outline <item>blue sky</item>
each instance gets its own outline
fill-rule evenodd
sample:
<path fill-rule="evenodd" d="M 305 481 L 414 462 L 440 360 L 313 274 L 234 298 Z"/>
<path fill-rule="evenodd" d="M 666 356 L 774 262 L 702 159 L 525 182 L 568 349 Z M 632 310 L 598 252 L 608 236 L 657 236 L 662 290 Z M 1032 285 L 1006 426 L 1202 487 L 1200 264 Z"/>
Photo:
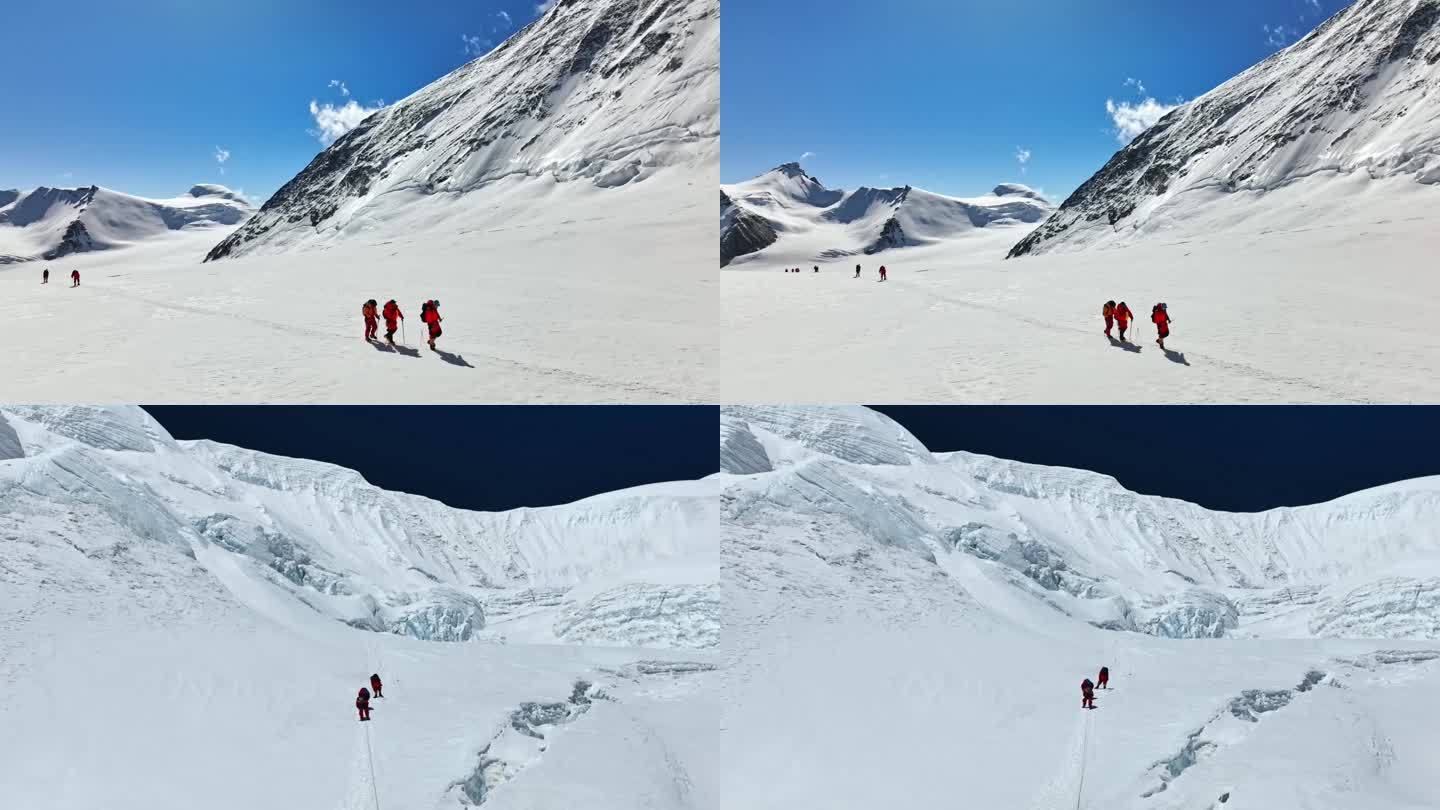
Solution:
<path fill-rule="evenodd" d="M 7 78 L 0 86 L 0 188 L 101 185 L 141 196 L 176 197 L 198 182 L 216 182 L 244 191 L 258 203 L 301 170 L 330 139 L 380 102 L 395 102 L 496 45 L 537 16 L 537 0 L 409 0 L 247 0 L 230 4 L 188 0 L 67 0 L 63 2 L 7 2 L 3 17 Z"/>
<path fill-rule="evenodd" d="M 798 160 L 830 187 L 911 185 L 958 196 L 977 195 L 1003 181 L 1025 182 L 1061 201 L 1165 106 L 1196 97 L 1304 35 L 1349 0 L 898 0 L 724 0 L 722 23 L 722 182 L 739 182 L 784 162 Z"/>

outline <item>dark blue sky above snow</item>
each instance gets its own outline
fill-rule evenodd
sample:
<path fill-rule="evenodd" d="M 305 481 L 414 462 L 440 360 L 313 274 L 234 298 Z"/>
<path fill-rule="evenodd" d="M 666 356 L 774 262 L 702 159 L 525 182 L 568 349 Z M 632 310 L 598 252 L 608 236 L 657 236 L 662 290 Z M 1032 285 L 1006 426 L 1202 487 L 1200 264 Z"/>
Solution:
<path fill-rule="evenodd" d="M 910 185 L 957 196 L 975 196 L 1006 180 L 1041 188 L 1058 202 L 1103 165 L 1117 149 L 1178 101 L 1195 98 L 1296 40 L 1349 2 L 1342 0 L 1030 0 L 1015 3 L 986 0 L 785 0 L 725 0 L 722 21 L 722 182 L 739 182 L 781 163 L 797 160 L 831 188 Z"/>
<path fill-rule="evenodd" d="M 454 507 L 489 511 L 567 503 L 589 496 L 648 483 L 702 478 L 718 471 L 718 407 L 702 406 L 146 406 L 146 410 L 178 439 L 209 439 L 267 453 L 325 461 L 359 471 L 372 485 L 427 496 Z"/>
<path fill-rule="evenodd" d="M 1038 464 L 1078 468 L 1112 475 L 1131 491 L 1182 499 L 1213 509 L 1248 512 L 1327 501 L 1349 493 L 1397 481 L 1440 474 L 1440 406 L 1196 406 L 892 406 L 876 408 L 904 426 L 932 451 L 967 451 Z"/>
<path fill-rule="evenodd" d="M 3 4 L 7 75 L 0 98 L 0 189 L 97 184 L 144 197 L 174 197 L 200 182 L 220 183 L 247 193 L 258 204 L 296 174 L 326 145 L 383 103 L 395 102 L 497 45 L 536 18 L 545 0 L 249 0 L 237 3 L 205 3 L 188 0 L 71 0 Z"/>

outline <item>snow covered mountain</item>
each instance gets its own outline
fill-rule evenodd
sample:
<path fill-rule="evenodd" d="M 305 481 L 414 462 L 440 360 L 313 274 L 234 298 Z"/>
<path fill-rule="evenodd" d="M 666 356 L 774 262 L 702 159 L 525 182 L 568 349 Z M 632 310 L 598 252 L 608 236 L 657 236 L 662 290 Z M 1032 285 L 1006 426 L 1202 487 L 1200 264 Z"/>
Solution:
<path fill-rule="evenodd" d="M 1381 200 L 1399 200 L 1405 210 L 1434 205 L 1433 185 L 1440 181 L 1440 110 L 1432 98 L 1440 83 L 1440 6 L 1434 0 L 1356 0 L 1294 44 L 1172 112 L 1125 147 L 1071 195 L 1049 220 L 1013 247 L 1010 256 L 1131 242 L 1160 232 L 1214 232 L 1239 225 L 1256 214 L 1312 224 L 1320 216 L 1348 223 Z"/>
<path fill-rule="evenodd" d="M 64 548 L 134 549 L 148 560 L 171 556 L 175 564 L 205 571 L 189 590 L 201 599 L 227 593 L 262 613 L 311 611 L 360 629 L 435 641 L 465 641 L 518 632 L 526 639 L 703 648 L 717 643 L 712 496 L 704 481 L 657 485 L 598 496 L 566 506 L 486 514 L 457 510 L 422 497 L 379 490 L 350 470 L 318 462 L 276 457 L 206 441 L 175 442 L 140 409 L 5 408 L 0 458 L 11 457 L 3 477 L 6 511 L 13 530 L 63 557 Z M 136 562 L 124 555 L 92 557 L 99 564 L 21 567 L 18 586 L 134 575 Z M 100 530 L 63 538 L 36 529 L 65 514 L 87 514 Z"/>
<path fill-rule="evenodd" d="M 1404 482 L 1354 494 L 1330 503 L 1249 514 L 1215 512 L 1181 501 L 1129 492 L 1111 477 L 1085 471 L 1041 467 L 965 453 L 932 454 L 892 420 L 862 409 L 815 409 L 727 407 L 721 468 L 740 474 L 774 469 L 779 476 L 746 511 L 752 515 L 760 502 L 794 513 L 822 512 L 846 528 L 838 534 L 911 550 L 928 565 L 948 557 L 1004 583 L 1015 600 L 1029 600 L 1095 626 L 1172 638 L 1252 636 L 1440 639 L 1440 478 Z M 849 491 L 866 493 L 865 498 L 844 499 Z"/>
<path fill-rule="evenodd" d="M 890 249 L 936 244 L 965 238 L 979 230 L 1018 227 L 1043 220 L 1053 207 L 1033 190 L 1018 184 L 1001 184 L 989 195 L 972 199 L 949 197 L 906 186 L 888 189 L 860 188 L 850 192 L 828 189 L 796 163 L 787 163 L 749 181 L 722 187 L 721 236 L 721 263 L 724 267 L 743 255 L 747 261 L 760 261 L 758 254 L 777 242 L 781 243 L 766 255 L 782 252 L 794 262 L 873 254 Z"/>
<path fill-rule="evenodd" d="M 284 250 L 347 239 L 358 233 L 390 234 L 435 227 L 437 220 L 467 219 L 498 208 L 512 220 L 525 217 L 522 202 L 580 186 L 604 190 L 643 185 L 657 175 L 703 180 L 717 163 L 719 144 L 719 1 L 707 0 L 562 0 L 501 46 L 375 114 L 330 146 L 265 203 L 257 217 L 211 250 L 208 259 Z"/>
<path fill-rule="evenodd" d="M 207 442 L 179 442 L 138 408 L 8 407 L 0 411 L 0 682 L 6 685 L 0 789 L 15 806 L 148 808 L 292 806 L 523 807 L 588 805 L 606 808 L 711 806 L 708 747 L 714 719 L 703 689 L 715 667 L 705 649 L 718 643 L 716 499 L 711 481 L 675 482 L 604 494 L 563 506 L 480 514 L 373 487 L 351 470 Z M 370 672 L 382 672 L 386 684 L 372 723 L 359 724 L 350 703 Z M 217 793 L 213 787 L 238 770 L 267 774 Z"/>
<path fill-rule="evenodd" d="M 797 802 L 833 808 L 885 807 L 903 784 L 908 807 L 953 807 L 960 784 L 966 807 L 1178 809 L 1230 807 L 1405 808 L 1436 805 L 1440 795 L 1426 773 L 1440 743 L 1418 730 L 1439 719 L 1440 585 L 1440 478 L 1406 481 L 1303 507 L 1237 515 L 1128 491 L 1110 477 L 1079 470 L 1042 467 L 966 453 L 931 453 L 893 420 L 861 408 L 726 407 L 722 414 L 722 553 L 727 659 L 721 745 L 737 806 L 779 809 Z M 1097 712 L 1080 710 L 1077 684 L 1108 665 L 1115 689 L 1100 692 Z"/>
<path fill-rule="evenodd" d="M 203 184 L 192 187 L 186 195 L 172 199 L 150 200 L 94 186 L 74 189 L 38 188 L 28 192 L 0 191 L 0 265 L 38 259 L 53 260 L 79 252 L 107 250 L 134 244 L 172 231 L 238 225 L 255 211 L 247 199 L 221 185 Z"/>

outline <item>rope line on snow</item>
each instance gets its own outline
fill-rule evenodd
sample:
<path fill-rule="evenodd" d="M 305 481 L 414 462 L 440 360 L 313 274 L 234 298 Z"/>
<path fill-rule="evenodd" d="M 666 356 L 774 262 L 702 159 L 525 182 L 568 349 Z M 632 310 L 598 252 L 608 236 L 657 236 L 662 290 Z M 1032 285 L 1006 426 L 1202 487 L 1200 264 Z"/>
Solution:
<path fill-rule="evenodd" d="M 373 751 L 371 744 L 369 726 L 365 726 L 365 732 L 367 748 L 367 758 L 371 779 L 372 791 L 372 795 L 374 802 L 375 810 L 380 810 L 380 804 L 378 798 L 378 789 L 375 775 Z"/>
<path fill-rule="evenodd" d="M 1082 801 L 1084 784 L 1088 757 L 1088 743 L 1090 724 L 1090 719 L 1093 715 L 1086 713 L 1084 723 L 1082 737 L 1082 753 L 1079 784 L 1078 783 L 1075 810 L 1080 810 Z"/>

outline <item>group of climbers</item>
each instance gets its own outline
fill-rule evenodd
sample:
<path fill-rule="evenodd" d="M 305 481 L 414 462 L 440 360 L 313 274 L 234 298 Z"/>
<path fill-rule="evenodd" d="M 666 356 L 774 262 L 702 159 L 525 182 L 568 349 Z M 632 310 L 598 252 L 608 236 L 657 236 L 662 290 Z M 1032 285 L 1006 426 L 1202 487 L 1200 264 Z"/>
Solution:
<path fill-rule="evenodd" d="M 887 281 L 887 270 L 885 266 L 881 266 L 878 271 L 880 281 Z M 786 273 L 802 273 L 801 268 L 795 267 L 787 267 L 782 270 Z M 860 278 L 862 269 L 858 263 L 855 267 L 855 273 L 854 278 Z M 820 268 L 816 264 L 811 272 L 820 273 Z"/>
<path fill-rule="evenodd" d="M 1081 685 L 1082 693 L 1082 708 L 1091 709 L 1095 709 L 1094 698 L 1094 691 L 1097 686 L 1088 677 L 1083 680 Z M 1108 666 L 1102 666 L 1099 671 L 1098 675 L 1098 688 L 1104 689 L 1108 689 L 1109 673 Z"/>
<path fill-rule="evenodd" d="M 399 322 L 405 319 L 403 313 L 394 299 L 389 300 L 381 309 L 374 298 L 362 304 L 362 315 L 365 326 L 365 341 L 377 341 L 378 319 L 383 317 L 386 325 L 385 339 L 389 344 L 394 345 L 393 336 L 399 327 Z M 436 350 L 435 341 L 443 334 L 440 325 L 442 319 L 439 313 L 439 300 L 431 299 L 421 304 L 421 319 L 428 327 L 428 345 L 432 350 Z"/>
<path fill-rule="evenodd" d="M 383 697 L 381 680 L 378 674 L 372 674 L 369 679 L 370 687 L 360 687 L 355 703 L 359 716 L 361 722 L 370 720 L 370 704 L 373 690 L 373 698 L 378 699 Z"/>
<path fill-rule="evenodd" d="M 70 275 L 72 282 L 72 288 L 80 286 L 80 274 L 78 269 L 73 269 Z M 42 274 L 42 284 L 48 284 L 50 275 L 48 267 L 43 269 Z"/>
<path fill-rule="evenodd" d="M 1134 318 L 1134 314 L 1123 300 L 1117 304 L 1113 299 L 1105 303 L 1102 308 L 1102 315 L 1105 324 L 1104 333 L 1107 338 L 1111 337 L 1112 328 L 1118 327 L 1120 341 L 1126 341 L 1125 335 L 1130 323 Z M 1164 340 L 1169 336 L 1171 320 L 1168 314 L 1168 305 L 1162 302 L 1153 305 L 1150 320 L 1156 325 L 1157 331 L 1156 343 L 1164 350 Z"/>

